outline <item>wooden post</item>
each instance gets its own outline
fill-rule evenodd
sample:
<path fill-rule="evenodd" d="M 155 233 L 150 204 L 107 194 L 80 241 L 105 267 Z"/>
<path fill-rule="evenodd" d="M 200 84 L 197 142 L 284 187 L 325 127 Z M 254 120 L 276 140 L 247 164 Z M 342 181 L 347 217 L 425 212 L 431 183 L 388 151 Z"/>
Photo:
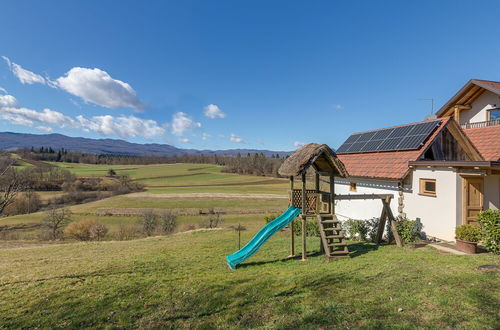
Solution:
<path fill-rule="evenodd" d="M 295 255 L 295 242 L 294 223 L 294 219 L 290 224 L 291 241 L 290 242 L 290 257 L 294 257 Z M 294 181 L 294 177 L 292 176 L 290 176 L 290 181 L 291 197 L 291 201 L 290 202 L 292 206 L 293 204 L 293 199 Z"/>
<path fill-rule="evenodd" d="M 335 185 L 334 179 L 334 175 L 330 175 L 330 212 L 332 215 L 335 214 L 335 188 L 334 183 Z"/>
<path fill-rule="evenodd" d="M 387 216 L 391 224 L 391 229 L 397 245 L 398 247 L 402 247 L 403 246 L 403 242 L 397 230 L 397 224 L 392 212 L 390 208 L 390 199 L 391 198 L 387 197 L 384 203 L 384 206 L 386 210 Z"/>
<path fill-rule="evenodd" d="M 379 225 L 376 238 L 376 243 L 379 244 L 381 243 L 384 230 L 386 222 L 386 217 L 387 217 L 385 205 L 382 199 L 383 206 L 382 211 L 380 218 Z"/>
<path fill-rule="evenodd" d="M 315 173 L 315 190 L 318 194 L 320 190 L 320 177 L 319 173 Z"/>
<path fill-rule="evenodd" d="M 318 198 L 321 198 L 321 196 L 319 196 L 320 188 L 320 177 L 319 173 L 316 172 L 315 175 L 315 190 L 317 194 L 318 192 Z M 319 237 L 320 249 L 320 254 L 322 254 L 325 252 L 324 249 L 323 242 L 321 236 Z M 319 214 L 321 211 L 321 209 L 319 209 L 318 212 Z M 321 203 L 321 200 L 318 202 Z M 319 205 L 321 205 L 320 203 Z"/>
<path fill-rule="evenodd" d="M 307 199 L 306 192 L 306 175 L 304 172 L 302 175 L 302 261 L 306 261 L 306 222 L 307 206 L 306 197 Z"/>

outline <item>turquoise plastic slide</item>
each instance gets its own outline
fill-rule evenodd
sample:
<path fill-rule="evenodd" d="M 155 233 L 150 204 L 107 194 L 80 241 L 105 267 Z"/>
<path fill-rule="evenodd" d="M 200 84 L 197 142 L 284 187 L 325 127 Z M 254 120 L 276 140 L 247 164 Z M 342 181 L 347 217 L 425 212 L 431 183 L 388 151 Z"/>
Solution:
<path fill-rule="evenodd" d="M 227 264 L 231 269 L 235 269 L 237 265 L 255 254 L 259 249 L 270 237 L 290 223 L 301 213 L 302 210 L 291 205 L 284 213 L 267 224 L 262 228 L 259 231 L 245 246 L 238 251 L 226 257 Z"/>

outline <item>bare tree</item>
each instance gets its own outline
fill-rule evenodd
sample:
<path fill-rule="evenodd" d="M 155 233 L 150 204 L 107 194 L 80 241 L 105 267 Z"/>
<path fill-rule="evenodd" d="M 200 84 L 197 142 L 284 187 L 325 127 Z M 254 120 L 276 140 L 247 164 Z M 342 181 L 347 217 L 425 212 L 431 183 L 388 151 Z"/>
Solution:
<path fill-rule="evenodd" d="M 42 220 L 42 224 L 47 230 L 50 238 L 54 240 L 60 238 L 62 235 L 63 230 L 66 226 L 71 220 L 71 210 L 64 208 L 56 209 L 58 208 L 52 208 L 48 213 Z"/>
<path fill-rule="evenodd" d="M 23 190 L 24 186 L 23 181 L 21 177 L 17 171 L 12 168 L 12 166 L 15 162 L 15 159 L 13 159 L 5 152 L 1 152 L 0 155 L 0 215 L 4 214 L 3 213 L 5 208 L 11 204 L 15 199 L 18 193 Z"/>

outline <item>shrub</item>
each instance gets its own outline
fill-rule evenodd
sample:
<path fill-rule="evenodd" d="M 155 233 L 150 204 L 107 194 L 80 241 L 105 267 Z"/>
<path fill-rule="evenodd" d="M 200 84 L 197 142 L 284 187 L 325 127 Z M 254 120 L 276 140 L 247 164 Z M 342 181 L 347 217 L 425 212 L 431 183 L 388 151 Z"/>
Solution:
<path fill-rule="evenodd" d="M 108 228 L 104 225 L 100 223 L 95 223 L 90 229 L 91 238 L 99 241 L 100 240 L 105 237 L 108 232 Z"/>
<path fill-rule="evenodd" d="M 80 221 L 71 223 L 65 228 L 64 233 L 77 239 L 82 241 L 99 240 L 103 238 L 107 234 L 108 230 L 106 226 L 97 222 L 96 220 L 86 219 Z"/>
<path fill-rule="evenodd" d="M 42 220 L 42 226 L 46 228 L 47 230 L 48 237 L 53 240 L 60 238 L 62 235 L 63 230 L 66 226 L 71 220 L 71 212 L 69 209 L 63 208 L 60 209 L 52 208 L 48 213 Z"/>
<path fill-rule="evenodd" d="M 280 216 L 276 214 L 274 215 L 269 215 L 264 217 L 264 220 L 266 224 L 272 221 L 278 217 Z"/>
<path fill-rule="evenodd" d="M 320 236 L 318 223 L 314 220 L 308 220 L 310 221 L 306 221 L 306 236 L 309 237 L 318 237 Z M 302 219 L 296 219 L 296 220 L 292 222 L 293 227 L 295 235 L 297 236 L 301 236 L 302 234 Z"/>
<path fill-rule="evenodd" d="M 366 240 L 369 229 L 367 221 L 362 220 L 348 219 L 342 223 L 342 227 L 348 238 L 352 240 Z"/>
<path fill-rule="evenodd" d="M 112 177 L 116 175 L 116 171 L 112 169 L 110 169 L 107 171 L 107 175 L 110 177 Z"/>
<path fill-rule="evenodd" d="M 481 226 L 482 230 L 483 239 L 485 248 L 490 252 L 499 253 L 500 251 L 500 210 L 485 210 L 478 214 L 478 220 Z"/>
<path fill-rule="evenodd" d="M 156 214 L 151 210 L 148 210 L 143 213 L 142 217 L 139 221 L 139 225 L 140 225 L 143 232 L 146 236 L 150 236 L 154 233 L 158 226 L 158 215 Z"/>
<path fill-rule="evenodd" d="M 409 220 L 405 218 L 401 218 L 397 220 L 397 230 L 403 242 L 407 243 L 411 242 L 415 242 L 419 240 L 421 235 L 422 225 L 421 223 L 415 220 Z"/>
<path fill-rule="evenodd" d="M 220 216 L 220 214 L 215 214 L 217 215 L 212 215 L 203 219 L 200 223 L 200 228 L 217 228 L 223 220 Z"/>
<path fill-rule="evenodd" d="M 456 235 L 456 238 L 463 241 L 474 242 L 479 242 L 481 238 L 481 231 L 480 227 L 472 225 L 464 224 L 465 225 L 458 226 L 455 231 Z"/>
<path fill-rule="evenodd" d="M 41 205 L 41 202 L 38 194 L 32 191 L 29 191 L 24 193 L 17 196 L 15 200 L 4 209 L 4 213 L 9 216 L 22 214 L 26 214 L 38 211 Z"/>
<path fill-rule="evenodd" d="M 115 235 L 116 239 L 121 240 L 129 240 L 133 239 L 137 237 L 138 231 L 138 229 L 136 225 L 131 225 L 121 224 L 118 229 L 117 233 Z"/>
<path fill-rule="evenodd" d="M 162 232 L 166 234 L 170 234 L 174 233 L 177 227 L 177 215 L 173 212 L 169 210 L 166 210 L 162 212 L 161 217 L 161 228 Z"/>

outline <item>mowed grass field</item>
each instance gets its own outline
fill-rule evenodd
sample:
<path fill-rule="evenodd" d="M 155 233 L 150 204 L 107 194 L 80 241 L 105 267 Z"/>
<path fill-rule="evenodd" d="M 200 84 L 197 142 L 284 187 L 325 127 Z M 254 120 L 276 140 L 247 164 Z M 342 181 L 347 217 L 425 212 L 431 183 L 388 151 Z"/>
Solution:
<path fill-rule="evenodd" d="M 0 219 L 0 225 L 29 225 L 22 233 L 23 241 L 0 241 L 0 328 L 282 328 L 429 328 L 494 329 L 500 324 L 499 308 L 500 304 L 499 274 L 476 270 L 479 265 L 500 263 L 499 256 L 488 254 L 457 256 L 443 253 L 429 247 L 416 248 L 350 242 L 351 258 L 325 262 L 319 252 L 319 239 L 310 237 L 307 242 L 309 258 L 305 263 L 296 258 L 286 259 L 290 252 L 290 232 L 282 231 L 273 236 L 256 255 L 246 261 L 235 271 L 228 270 L 224 257 L 237 249 L 237 233 L 232 227 L 239 223 L 247 228 L 241 232 L 243 245 L 264 225 L 264 216 L 278 213 L 287 207 L 288 181 L 222 173 L 219 166 L 190 164 L 131 166 L 101 166 L 74 164 L 62 164 L 79 176 L 105 176 L 109 168 L 143 182 L 147 187 L 145 192 L 117 196 L 89 203 L 71 206 L 72 220 L 95 219 L 109 227 L 111 235 L 122 225 L 137 224 L 144 209 L 160 212 L 168 209 L 178 214 L 179 232 L 173 235 L 122 241 L 109 240 L 100 242 L 80 243 L 70 240 L 48 244 L 35 240 L 40 229 L 28 227 L 41 223 L 43 212 Z M 223 221 L 219 229 L 182 232 L 183 225 L 197 226 L 207 215 L 199 215 L 212 209 L 221 213 Z M 302 242 L 296 237 L 296 253 Z"/>

